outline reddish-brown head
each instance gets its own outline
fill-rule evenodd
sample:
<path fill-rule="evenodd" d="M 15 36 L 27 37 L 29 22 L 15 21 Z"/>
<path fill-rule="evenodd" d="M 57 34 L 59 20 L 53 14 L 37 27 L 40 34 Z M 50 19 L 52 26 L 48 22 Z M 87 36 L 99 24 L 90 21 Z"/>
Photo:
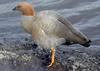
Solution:
<path fill-rule="evenodd" d="M 28 16 L 34 16 L 35 14 L 34 9 L 33 11 L 32 5 L 27 2 L 22 2 L 18 4 L 13 10 L 17 10 L 21 11 L 23 15 Z"/>

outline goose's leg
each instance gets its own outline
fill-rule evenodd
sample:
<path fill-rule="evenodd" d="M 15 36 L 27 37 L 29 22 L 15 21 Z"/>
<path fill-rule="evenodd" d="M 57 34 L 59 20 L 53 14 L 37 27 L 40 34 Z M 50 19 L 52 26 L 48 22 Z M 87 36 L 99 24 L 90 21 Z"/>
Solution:
<path fill-rule="evenodd" d="M 55 60 L 55 49 L 53 48 L 51 48 L 51 63 L 47 66 L 50 67 L 54 64 Z"/>

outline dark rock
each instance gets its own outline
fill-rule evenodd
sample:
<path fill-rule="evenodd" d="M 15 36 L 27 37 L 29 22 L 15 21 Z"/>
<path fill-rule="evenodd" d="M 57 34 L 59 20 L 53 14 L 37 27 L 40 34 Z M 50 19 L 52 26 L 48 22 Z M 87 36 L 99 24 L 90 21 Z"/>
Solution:
<path fill-rule="evenodd" d="M 28 42 L 28 41 L 28 38 L 26 41 L 27 41 L 27 42 L 24 42 L 25 40 L 17 41 L 8 41 L 10 40 L 5 41 L 6 43 L 2 45 L 0 45 L 1 46 L 0 48 L 4 48 L 2 49 L 0 49 L 0 71 L 100 71 L 100 48 L 87 48 L 79 47 L 81 48 L 77 47 L 79 48 L 71 47 L 70 49 L 70 46 L 61 46 L 57 48 L 56 49 L 55 59 L 55 63 L 52 67 L 48 68 L 47 66 L 50 62 L 50 50 L 42 49 L 36 46 L 35 47 L 33 42 Z"/>

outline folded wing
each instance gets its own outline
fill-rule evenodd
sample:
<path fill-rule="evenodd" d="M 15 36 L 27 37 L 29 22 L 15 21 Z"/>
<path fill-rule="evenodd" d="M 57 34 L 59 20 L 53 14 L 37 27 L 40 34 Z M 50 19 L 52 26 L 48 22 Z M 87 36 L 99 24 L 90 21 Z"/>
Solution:
<path fill-rule="evenodd" d="M 86 46 L 84 45 L 83 44 L 87 44 L 88 43 L 89 45 L 90 41 L 83 33 L 82 33 L 74 27 L 73 26 L 71 22 L 70 22 L 62 16 L 56 12 L 52 11 L 44 11 L 40 12 L 40 16 L 42 14 L 43 17 L 47 17 L 45 18 L 47 19 L 43 18 L 45 19 L 42 19 L 47 21 L 48 24 L 44 25 L 48 27 L 48 29 L 46 29 L 44 28 L 43 27 L 44 31 L 45 31 L 49 34 L 51 35 L 52 33 L 52 35 L 64 38 L 69 42 L 82 44 L 83 46 Z M 53 29 L 49 29 L 50 27 Z M 50 31 L 48 32 L 47 30 L 48 30 Z M 43 23 L 45 23 L 44 21 Z"/>

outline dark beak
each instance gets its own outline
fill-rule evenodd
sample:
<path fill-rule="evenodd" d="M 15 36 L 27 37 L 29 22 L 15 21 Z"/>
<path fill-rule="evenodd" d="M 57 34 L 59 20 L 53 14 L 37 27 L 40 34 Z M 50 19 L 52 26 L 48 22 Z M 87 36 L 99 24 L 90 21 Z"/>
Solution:
<path fill-rule="evenodd" d="M 12 9 L 13 11 L 17 10 L 16 7 Z"/>

